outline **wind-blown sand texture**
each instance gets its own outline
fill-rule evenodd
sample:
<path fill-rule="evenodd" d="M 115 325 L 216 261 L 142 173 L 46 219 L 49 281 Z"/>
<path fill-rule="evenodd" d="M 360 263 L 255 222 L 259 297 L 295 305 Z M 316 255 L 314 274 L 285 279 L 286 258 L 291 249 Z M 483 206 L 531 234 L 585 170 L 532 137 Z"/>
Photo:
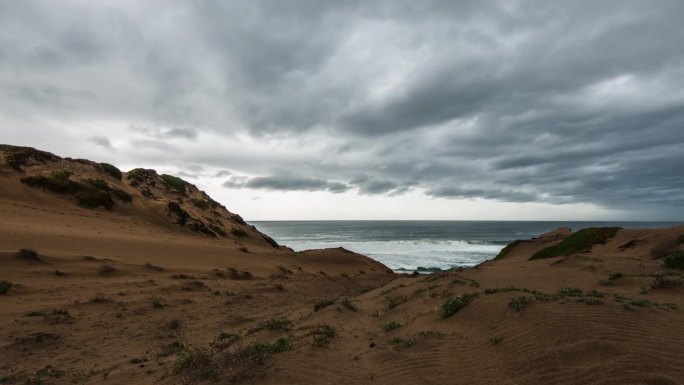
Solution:
<path fill-rule="evenodd" d="M 563 228 L 535 239 L 517 242 L 500 257 L 470 269 L 420 276 L 396 275 L 372 259 L 341 249 L 296 252 L 276 244 L 191 185 L 164 178 L 151 171 L 123 175 L 120 180 L 95 162 L 65 159 L 30 149 L 1 146 L 0 163 L 0 384 L 171 384 L 192 383 L 349 384 L 684 384 L 684 271 L 666 268 L 663 261 L 683 250 L 684 227 L 653 230 L 606 230 L 610 236 L 587 246 L 584 235 Z M 68 191 L 61 194 L 20 179 L 40 175 L 59 178 Z M 568 239 L 570 254 L 530 260 L 538 251 Z M 84 191 L 107 203 L 107 194 L 114 205 L 91 208 L 93 200 L 83 200 Z M 97 188 L 73 186 L 64 181 L 64 171 L 71 171 L 66 180 Z M 131 202 L 113 189 L 120 189 L 132 197 Z M 102 179 L 106 186 L 84 179 Z"/>

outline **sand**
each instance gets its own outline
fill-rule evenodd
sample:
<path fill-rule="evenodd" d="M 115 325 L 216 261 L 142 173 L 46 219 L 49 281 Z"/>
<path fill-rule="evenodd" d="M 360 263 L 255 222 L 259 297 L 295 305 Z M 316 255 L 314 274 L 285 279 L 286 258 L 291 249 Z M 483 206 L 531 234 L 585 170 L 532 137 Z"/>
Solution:
<path fill-rule="evenodd" d="M 85 384 L 180 384 L 184 383 L 345 384 L 684 384 L 684 289 L 682 271 L 665 269 L 661 258 L 671 249 L 682 249 L 678 242 L 684 227 L 650 230 L 618 230 L 615 236 L 578 254 L 528 261 L 536 251 L 558 243 L 573 233 L 563 230 L 517 244 L 505 257 L 468 269 L 430 275 L 398 275 L 370 258 L 341 249 L 296 252 L 271 242 L 221 206 L 205 211 L 191 204 L 191 199 L 206 199 L 194 185 L 183 196 L 156 178 L 149 198 L 124 175 L 121 181 L 107 176 L 93 164 L 58 158 L 42 161 L 31 155 L 16 169 L 7 164 L 7 147 L 0 167 L 0 278 L 13 284 L 0 298 L 0 383 Z M 133 197 L 132 203 L 116 202 L 114 209 L 81 207 L 71 194 L 58 194 L 28 186 L 19 179 L 67 169 L 73 172 L 69 179 L 103 178 L 111 187 L 123 189 Z M 443 317 L 442 305 L 467 293 L 478 294 L 466 305 L 448 317 Z M 205 224 L 220 223 L 225 236 L 194 231 L 188 227 L 193 220 Z M 182 227 L 168 203 L 175 202 L 192 218 Z M 20 254 L 19 249 L 34 249 L 38 255 Z"/>

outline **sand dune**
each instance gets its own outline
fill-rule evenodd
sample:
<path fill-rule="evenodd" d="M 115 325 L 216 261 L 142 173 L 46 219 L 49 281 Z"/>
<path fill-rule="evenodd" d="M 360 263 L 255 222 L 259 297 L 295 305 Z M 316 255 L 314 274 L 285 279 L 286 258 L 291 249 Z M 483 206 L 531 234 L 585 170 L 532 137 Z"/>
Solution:
<path fill-rule="evenodd" d="M 147 171 L 112 175 L 103 164 L 63 158 L 29 149 L 3 146 L 0 169 L 0 264 L 0 318 L 0 384 L 102 384 L 247 383 L 284 384 L 684 384 L 684 275 L 675 267 L 684 244 L 684 227 L 652 230 L 599 229 L 575 234 L 567 228 L 513 244 L 498 258 L 473 268 L 430 275 L 396 275 L 375 261 L 343 249 L 315 250 L 298 253 L 276 244 L 190 184 Z M 28 183 L 25 177 L 56 177 L 65 189 Z"/>

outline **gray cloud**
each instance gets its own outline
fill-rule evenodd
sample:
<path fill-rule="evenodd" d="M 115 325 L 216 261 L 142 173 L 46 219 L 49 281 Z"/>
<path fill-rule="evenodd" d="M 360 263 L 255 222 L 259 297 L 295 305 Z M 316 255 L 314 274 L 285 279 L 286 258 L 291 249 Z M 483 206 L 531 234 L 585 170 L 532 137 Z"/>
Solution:
<path fill-rule="evenodd" d="M 81 144 L 99 137 L 116 141 L 118 155 L 128 142 L 133 162 L 188 163 L 232 170 L 223 186 L 290 191 L 321 191 L 395 195 L 417 188 L 434 198 L 487 199 L 513 202 L 590 203 L 621 211 L 648 210 L 654 218 L 684 216 L 684 183 L 679 166 L 684 163 L 684 55 L 683 2 L 666 0 L 645 7 L 638 0 L 552 2 L 544 1 L 350 1 L 336 4 L 314 1 L 234 1 L 116 3 L 107 6 L 80 2 L 25 1 L 0 4 L 0 132 L 25 129 L 25 142 L 35 137 L 60 138 L 54 126 L 93 127 L 102 121 L 121 128 L 98 132 Z M 243 137 L 251 147 L 226 149 L 222 144 L 234 142 Z M 282 169 L 298 170 L 297 176 L 283 176 Z M 24 139 L 20 131 L 6 137 Z"/>
<path fill-rule="evenodd" d="M 329 191 L 335 193 L 341 193 L 347 191 L 349 187 L 343 183 L 337 182 L 332 182 L 321 179 L 286 176 L 268 176 L 266 177 L 255 177 L 246 181 L 242 187 L 257 189 L 277 190 L 286 191 Z M 232 187 L 224 185 L 224 187 Z"/>
<path fill-rule="evenodd" d="M 113 147 L 110 140 L 106 137 L 102 136 L 94 136 L 90 138 L 89 139 L 90 142 L 99 146 L 109 149 L 113 149 Z"/>

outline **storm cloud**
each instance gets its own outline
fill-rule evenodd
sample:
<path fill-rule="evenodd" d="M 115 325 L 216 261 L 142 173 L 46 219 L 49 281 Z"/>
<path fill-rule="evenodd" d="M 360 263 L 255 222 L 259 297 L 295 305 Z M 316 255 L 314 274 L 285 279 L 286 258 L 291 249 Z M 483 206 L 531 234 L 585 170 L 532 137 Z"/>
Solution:
<path fill-rule="evenodd" d="M 414 190 L 435 198 L 562 204 L 587 203 L 616 210 L 647 209 L 653 217 L 681 218 L 684 213 L 684 58 L 683 2 L 662 0 L 645 7 L 642 1 L 351 1 L 335 3 L 308 0 L 286 1 L 246 1 L 160 2 L 21 1 L 0 3 L 0 133 L 10 141 L 54 150 L 82 148 L 86 155 L 94 142 L 137 164 L 199 164 L 211 169 L 226 189 L 321 191 L 393 197 Z M 217 172 L 229 168 L 231 175 Z"/>

